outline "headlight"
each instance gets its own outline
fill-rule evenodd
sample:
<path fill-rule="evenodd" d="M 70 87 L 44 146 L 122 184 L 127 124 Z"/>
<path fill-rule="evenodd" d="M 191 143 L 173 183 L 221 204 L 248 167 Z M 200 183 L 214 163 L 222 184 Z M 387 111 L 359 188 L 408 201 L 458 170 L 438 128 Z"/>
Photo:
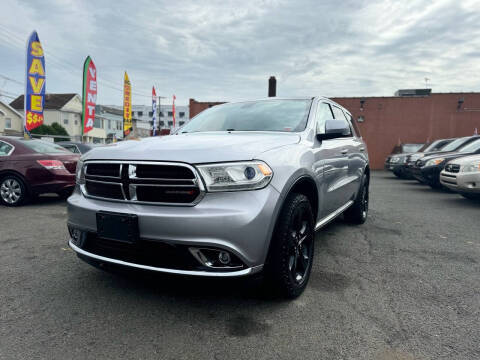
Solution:
<path fill-rule="evenodd" d="M 214 192 L 223 191 L 252 190 L 259 189 L 266 187 L 270 181 L 273 175 L 272 171 L 266 163 L 259 161 L 252 161 L 250 162 L 242 162 L 224 163 L 201 165 L 197 167 L 206 185 L 208 191 Z"/>
<path fill-rule="evenodd" d="M 470 163 L 466 164 L 461 167 L 461 171 L 464 172 L 480 172 L 480 161 L 477 160 Z"/>
<path fill-rule="evenodd" d="M 400 157 L 392 157 L 390 161 L 390 163 L 398 163 L 400 161 Z"/>
<path fill-rule="evenodd" d="M 83 163 L 84 165 L 83 161 L 79 160 L 77 163 L 76 172 L 76 183 L 79 185 L 85 184 L 85 177 Z"/>
<path fill-rule="evenodd" d="M 434 159 L 428 160 L 425 165 L 426 166 L 433 166 L 438 165 L 444 161 L 446 159 L 442 158 L 436 158 Z"/>

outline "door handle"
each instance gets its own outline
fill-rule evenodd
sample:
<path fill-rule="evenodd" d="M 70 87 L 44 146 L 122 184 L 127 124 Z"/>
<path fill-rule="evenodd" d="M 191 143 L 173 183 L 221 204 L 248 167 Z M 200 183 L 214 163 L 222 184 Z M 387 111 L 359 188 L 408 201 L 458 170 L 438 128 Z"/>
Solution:
<path fill-rule="evenodd" d="M 363 152 L 364 150 L 365 152 L 365 148 L 363 147 L 362 146 L 359 150 Z"/>
<path fill-rule="evenodd" d="M 343 155 L 348 153 L 348 149 L 344 149 L 342 150 L 341 151 L 342 156 Z"/>

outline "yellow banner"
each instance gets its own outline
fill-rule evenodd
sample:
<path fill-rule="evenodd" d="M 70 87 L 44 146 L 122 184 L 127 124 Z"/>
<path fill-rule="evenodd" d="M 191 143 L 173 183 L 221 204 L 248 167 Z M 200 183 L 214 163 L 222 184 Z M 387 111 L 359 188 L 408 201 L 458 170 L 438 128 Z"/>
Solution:
<path fill-rule="evenodd" d="M 124 96 L 123 107 L 124 129 L 124 134 L 125 136 L 129 134 L 132 128 L 132 112 L 131 105 L 132 107 L 131 90 L 131 84 L 127 74 L 127 72 L 125 72 L 124 77 Z"/>

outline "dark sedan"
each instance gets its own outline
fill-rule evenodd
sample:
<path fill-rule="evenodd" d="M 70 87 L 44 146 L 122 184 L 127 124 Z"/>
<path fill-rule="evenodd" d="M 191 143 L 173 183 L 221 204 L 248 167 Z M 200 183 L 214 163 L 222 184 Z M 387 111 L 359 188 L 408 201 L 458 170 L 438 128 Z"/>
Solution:
<path fill-rule="evenodd" d="M 73 154 L 62 147 L 46 141 L 25 139 L 18 137 L 10 137 L 0 136 L 0 203 L 9 206 L 18 206 L 24 203 L 30 198 L 43 193 L 56 193 L 63 197 L 69 196 L 75 185 L 75 171 L 79 155 Z"/>
<path fill-rule="evenodd" d="M 425 154 L 434 152 L 439 151 L 444 147 L 448 145 L 453 139 L 440 139 L 431 143 L 423 145 L 420 149 L 413 151 L 406 151 L 401 154 L 391 155 L 386 159 L 385 166 L 386 169 L 391 171 L 398 177 L 406 179 L 413 179 L 409 169 L 414 163 L 415 159 L 412 164 L 408 164 L 415 158 L 419 158 Z"/>
<path fill-rule="evenodd" d="M 426 156 L 418 160 L 412 170 L 413 176 L 418 180 L 429 185 L 433 188 L 441 188 L 440 179 L 440 174 L 447 162 L 460 157 L 471 155 L 480 154 L 480 136 L 472 136 L 467 143 L 455 152 L 439 153 L 434 155 Z"/>
<path fill-rule="evenodd" d="M 84 154 L 94 148 L 102 145 L 93 144 L 89 143 L 85 143 L 68 141 L 61 141 L 56 143 L 56 144 L 61 146 L 73 153 L 80 154 Z"/>

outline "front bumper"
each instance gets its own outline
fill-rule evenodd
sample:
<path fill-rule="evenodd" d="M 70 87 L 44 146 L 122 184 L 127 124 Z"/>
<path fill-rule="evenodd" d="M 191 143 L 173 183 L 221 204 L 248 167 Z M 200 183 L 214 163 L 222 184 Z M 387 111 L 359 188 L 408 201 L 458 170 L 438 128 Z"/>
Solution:
<path fill-rule="evenodd" d="M 205 268 L 193 269 L 183 269 L 176 267 L 151 266 L 142 262 L 129 261 L 90 252 L 85 250 L 70 241 L 70 247 L 79 254 L 99 261 L 149 270 L 187 275 L 214 276 L 241 276 L 251 274 L 261 270 L 265 261 L 280 201 L 280 194 L 272 185 L 260 190 L 214 193 L 207 193 L 200 203 L 191 207 L 146 205 L 105 201 L 86 198 L 77 189 L 68 200 L 68 225 L 90 234 L 97 234 L 96 215 L 98 211 L 105 211 L 138 215 L 139 240 L 151 243 L 156 242 L 181 247 L 192 247 L 222 249 L 229 252 L 242 261 L 243 267 L 239 270 L 223 272 L 219 270 L 211 271 Z"/>
<path fill-rule="evenodd" d="M 453 173 L 442 171 L 440 175 L 440 180 L 441 184 L 447 187 L 452 190 L 465 193 L 480 194 L 480 172 L 472 173 L 463 173 L 461 172 L 457 173 Z"/>
<path fill-rule="evenodd" d="M 419 181 L 423 183 L 430 184 L 434 184 L 434 185 L 439 183 L 439 178 L 441 169 L 439 166 L 435 166 L 421 167 L 415 166 L 410 169 L 412 176 Z"/>

